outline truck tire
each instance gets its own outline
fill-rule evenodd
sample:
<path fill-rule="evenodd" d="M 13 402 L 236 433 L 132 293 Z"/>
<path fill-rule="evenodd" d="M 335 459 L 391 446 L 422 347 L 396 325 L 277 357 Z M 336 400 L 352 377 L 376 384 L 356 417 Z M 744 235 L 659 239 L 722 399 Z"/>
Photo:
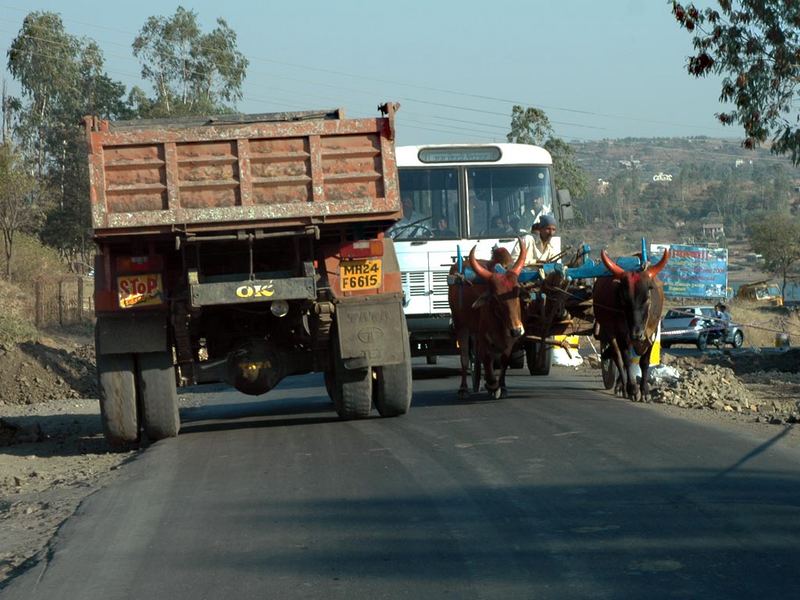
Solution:
<path fill-rule="evenodd" d="M 149 440 L 154 441 L 177 436 L 180 428 L 177 393 L 174 368 L 171 353 L 166 352 L 143 353 L 138 355 L 139 390 L 142 406 L 142 411 L 144 430 Z"/>
<path fill-rule="evenodd" d="M 393 417 L 406 414 L 410 407 L 412 396 L 412 372 L 411 357 L 407 327 L 404 322 L 403 329 L 403 338 L 405 342 L 405 362 L 398 364 L 375 367 L 375 377 L 374 400 L 375 406 L 381 417 Z"/>
<path fill-rule="evenodd" d="M 137 418 L 135 373 L 133 356 L 129 354 L 97 354 L 96 360 L 100 397 L 101 418 L 106 439 L 111 446 L 118 447 L 124 447 L 138 440 L 138 422 Z"/>
<path fill-rule="evenodd" d="M 350 370 L 346 369 L 341 356 L 337 334 L 331 337 L 331 341 L 334 347 L 333 351 L 334 359 L 334 375 L 332 383 L 333 400 L 336 412 L 343 419 L 361 419 L 369 417 L 372 405 L 373 371 L 371 367 Z"/>
<path fill-rule="evenodd" d="M 526 342 L 526 358 L 530 375 L 535 376 L 545 376 L 549 375 L 550 369 L 552 363 L 553 347 L 548 345 L 542 344 L 538 342 Z"/>
<path fill-rule="evenodd" d="M 347 371 L 343 367 L 337 371 L 334 387 L 334 403 L 338 416 L 343 419 L 361 419 L 369 417 L 372 405 L 372 368 L 359 369 Z"/>
<path fill-rule="evenodd" d="M 412 396 L 412 372 L 410 358 L 403 363 L 395 365 L 386 365 L 375 368 L 376 376 L 376 391 L 374 399 L 376 408 L 381 417 L 393 417 L 406 414 L 410 407 Z"/>
<path fill-rule="evenodd" d="M 335 400 L 335 387 L 334 389 L 335 375 L 332 369 L 326 369 L 323 374 L 324 383 L 326 391 L 328 396 L 332 402 Z"/>

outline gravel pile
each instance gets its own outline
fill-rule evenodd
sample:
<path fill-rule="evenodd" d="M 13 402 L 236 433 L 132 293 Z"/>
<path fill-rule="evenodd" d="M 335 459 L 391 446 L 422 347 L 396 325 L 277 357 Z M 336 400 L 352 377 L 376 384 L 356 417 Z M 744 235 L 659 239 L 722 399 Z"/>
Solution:
<path fill-rule="evenodd" d="M 672 365 L 680 371 L 680 379 L 663 381 L 657 386 L 651 386 L 651 401 L 669 404 L 685 408 L 708 409 L 752 415 L 755 421 L 777 423 L 800 423 L 800 401 L 796 394 L 774 394 L 770 397 L 760 397 L 737 376 L 731 368 L 714 365 L 693 363 L 689 361 L 675 361 Z M 769 373 L 761 372 L 745 375 L 750 383 L 774 386 L 779 385 L 790 388 L 797 387 L 793 380 L 800 380 L 797 374 L 790 374 L 774 371 Z"/>
<path fill-rule="evenodd" d="M 56 348 L 41 343 L 29 342 L 18 345 L 0 345 L 0 407 L 7 405 L 28 405 L 44 402 L 67 399 L 97 398 L 96 372 L 94 362 L 94 352 L 92 346 L 80 346 L 71 350 Z"/>

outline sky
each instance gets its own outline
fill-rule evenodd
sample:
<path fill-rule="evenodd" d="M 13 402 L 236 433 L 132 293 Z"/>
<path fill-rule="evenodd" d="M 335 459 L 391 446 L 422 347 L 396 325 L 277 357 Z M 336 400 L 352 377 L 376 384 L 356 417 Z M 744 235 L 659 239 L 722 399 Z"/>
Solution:
<path fill-rule="evenodd" d="M 67 33 L 95 40 L 103 51 L 109 76 L 129 86 L 145 86 L 130 45 L 149 16 L 171 16 L 179 5 L 195 11 L 202 29 L 209 32 L 221 16 L 238 35 L 238 48 L 250 61 L 238 111 L 252 113 L 344 107 L 348 117 L 377 117 L 377 105 L 388 100 L 402 104 L 397 117 L 398 144 L 456 143 L 505 141 L 513 104 L 543 108 L 557 136 L 569 141 L 643 137 L 707 136 L 741 139 L 741 127 L 720 125 L 713 115 L 729 108 L 719 103 L 720 77 L 693 78 L 684 69 L 692 50 L 691 35 L 677 25 L 666 0 L 490 0 L 400 0 L 396 2 L 251 0 L 222 2 L 201 0 L 183 4 L 149 0 L 115 3 L 104 0 L 0 2 L 0 46 L 3 50 L 3 76 L 12 94 L 20 91 L 5 67 L 8 49 L 29 11 L 52 11 L 61 15 Z"/>

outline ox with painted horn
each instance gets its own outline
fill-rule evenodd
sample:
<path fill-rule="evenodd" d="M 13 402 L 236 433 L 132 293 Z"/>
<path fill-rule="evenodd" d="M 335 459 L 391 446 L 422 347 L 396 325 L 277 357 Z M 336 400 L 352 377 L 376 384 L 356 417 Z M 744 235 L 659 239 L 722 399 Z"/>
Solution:
<path fill-rule="evenodd" d="M 468 393 L 466 380 L 469 363 L 470 348 L 474 350 L 475 361 L 474 369 L 484 368 L 486 389 L 492 399 L 506 396 L 505 375 L 514 345 L 524 334 L 520 303 L 520 287 L 518 279 L 524 264 L 526 253 L 524 243 L 520 240 L 521 253 L 512 266 L 510 253 L 503 248 L 494 248 L 491 262 L 475 259 L 475 247 L 470 251 L 468 264 L 480 280 L 468 285 L 461 283 L 450 285 L 448 295 L 455 334 L 460 350 L 462 379 L 458 394 L 463 397 Z M 500 366 L 499 378 L 495 377 L 494 365 L 497 361 Z M 509 268 L 503 272 L 497 272 L 494 267 L 499 264 Z M 451 276 L 457 272 L 455 264 L 451 269 Z"/>
<path fill-rule="evenodd" d="M 603 351 L 602 359 L 612 359 L 618 371 L 615 392 L 634 400 L 646 400 L 649 392 L 647 379 L 653 343 L 655 339 L 664 304 L 663 284 L 657 277 L 669 260 L 668 248 L 657 263 L 638 272 L 628 272 L 623 269 L 602 250 L 599 256 L 612 277 L 599 277 L 595 282 L 592 293 L 595 321 L 595 336 L 600 340 Z M 638 355 L 641 372 L 641 383 L 637 388 L 632 359 L 633 354 Z"/>

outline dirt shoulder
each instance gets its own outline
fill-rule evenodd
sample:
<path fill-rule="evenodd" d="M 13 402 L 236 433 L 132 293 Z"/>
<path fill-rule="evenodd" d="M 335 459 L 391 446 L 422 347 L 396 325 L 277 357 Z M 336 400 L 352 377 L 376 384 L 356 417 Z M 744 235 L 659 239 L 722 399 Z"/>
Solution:
<path fill-rule="evenodd" d="M 107 483 L 119 467 L 134 456 L 135 452 L 109 452 L 102 435 L 95 380 L 94 353 L 89 330 L 79 328 L 72 331 L 47 333 L 37 342 L 0 346 L 0 486 L 0 524 L 3 534 L 0 538 L 0 583 L 37 558 L 61 523 L 72 514 L 83 499 Z"/>

